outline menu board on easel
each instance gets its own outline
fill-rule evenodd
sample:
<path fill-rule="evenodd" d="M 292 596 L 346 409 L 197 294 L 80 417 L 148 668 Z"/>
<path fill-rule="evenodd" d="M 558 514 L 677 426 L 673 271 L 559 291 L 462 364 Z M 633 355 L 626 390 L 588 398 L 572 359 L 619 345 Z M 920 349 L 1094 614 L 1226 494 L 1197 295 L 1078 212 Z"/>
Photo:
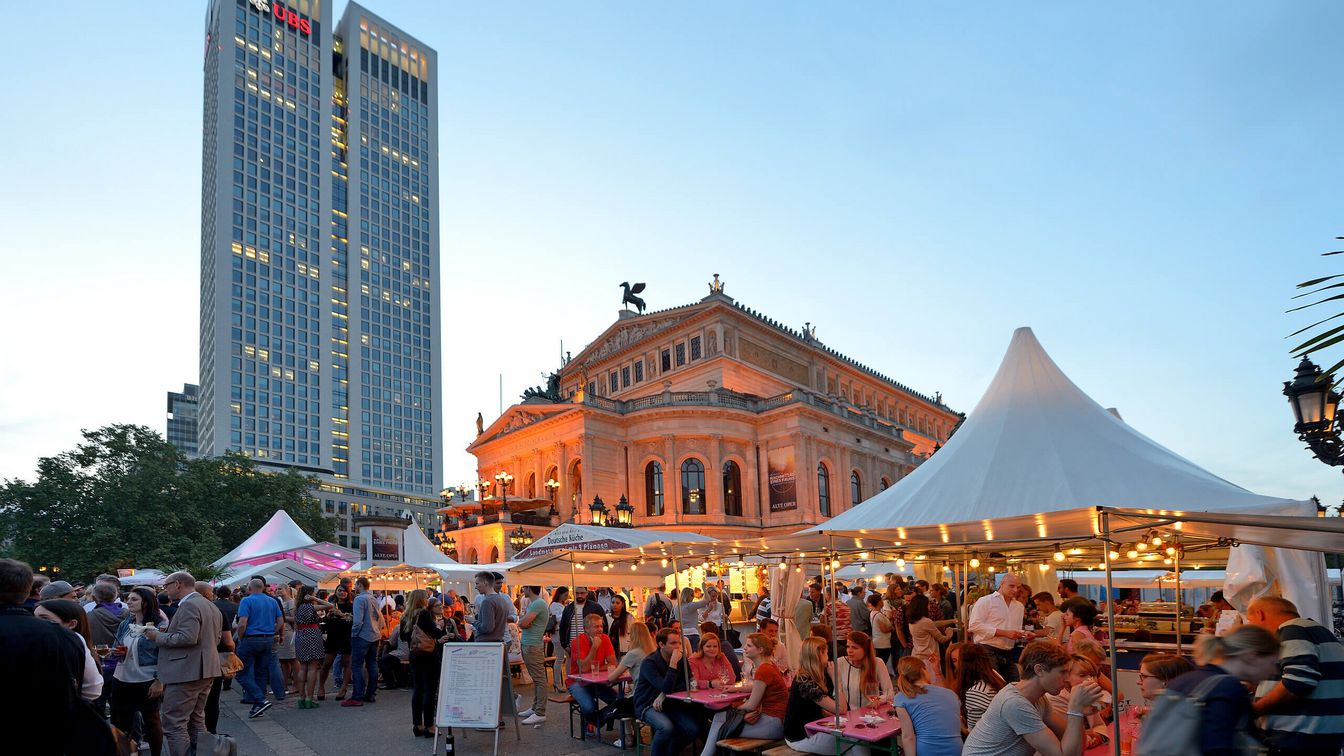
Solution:
<path fill-rule="evenodd" d="M 500 720 L 501 685 L 503 678 L 503 643 L 445 643 L 443 647 L 443 660 L 439 682 L 436 725 L 441 728 L 495 728 Z"/>

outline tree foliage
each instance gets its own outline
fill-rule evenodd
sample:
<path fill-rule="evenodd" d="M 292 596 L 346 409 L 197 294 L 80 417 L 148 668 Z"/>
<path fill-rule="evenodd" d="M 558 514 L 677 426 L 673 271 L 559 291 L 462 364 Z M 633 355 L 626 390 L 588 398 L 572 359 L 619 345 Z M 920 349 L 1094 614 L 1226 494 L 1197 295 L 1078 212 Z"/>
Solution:
<path fill-rule="evenodd" d="M 0 486 L 0 553 L 38 565 L 60 566 L 63 578 L 88 580 L 102 572 L 129 567 L 204 567 L 246 539 L 279 509 L 285 509 L 305 532 L 320 542 L 334 539 L 334 523 L 323 516 L 310 490 L 316 481 L 292 471 L 276 474 L 259 472 L 248 457 L 232 452 L 223 457 L 187 460 L 156 432 L 143 426 L 113 425 L 83 433 L 84 441 L 73 450 L 39 460 L 36 481 L 6 480 Z"/>

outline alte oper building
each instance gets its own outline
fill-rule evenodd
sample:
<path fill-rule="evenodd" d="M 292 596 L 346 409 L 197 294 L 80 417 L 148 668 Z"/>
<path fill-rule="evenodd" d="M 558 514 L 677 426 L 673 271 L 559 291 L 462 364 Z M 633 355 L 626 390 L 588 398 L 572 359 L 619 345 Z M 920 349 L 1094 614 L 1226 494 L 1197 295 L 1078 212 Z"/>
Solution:
<path fill-rule="evenodd" d="M 567 360 L 548 388 L 507 409 L 466 448 L 477 458 L 479 478 L 498 490 L 497 474 L 512 474 L 509 499 L 550 499 L 555 513 L 548 517 L 544 506 L 531 517 L 517 511 L 511 519 L 533 525 L 571 520 L 588 524 L 593 497 L 600 496 L 610 510 L 623 495 L 629 498 L 635 527 L 694 531 L 721 538 L 791 532 L 838 514 L 903 477 L 946 440 L 962 417 L 936 398 L 920 393 L 825 347 L 808 328 L 795 331 L 740 305 L 725 293 L 716 276 L 709 295 L 697 303 L 644 314 L 627 311 L 583 351 Z M 479 540 L 463 530 L 457 532 L 459 560 L 487 559 L 503 534 Z"/>

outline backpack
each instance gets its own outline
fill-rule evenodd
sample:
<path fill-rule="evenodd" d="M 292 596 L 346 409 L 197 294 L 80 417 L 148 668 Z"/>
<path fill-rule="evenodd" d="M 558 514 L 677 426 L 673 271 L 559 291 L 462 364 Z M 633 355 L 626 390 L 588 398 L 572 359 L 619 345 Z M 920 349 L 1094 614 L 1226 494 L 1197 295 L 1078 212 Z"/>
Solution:
<path fill-rule="evenodd" d="M 1143 723 L 1139 742 L 1135 744 L 1134 756 L 1183 756 L 1202 752 L 1202 724 L 1205 698 L 1221 680 L 1231 675 L 1221 674 L 1209 677 L 1195 688 L 1189 696 L 1169 689 L 1163 691 L 1153 703 Z"/>
<path fill-rule="evenodd" d="M 671 607 L 667 600 L 662 597 L 661 594 L 655 593 L 651 600 L 651 606 L 646 621 L 656 629 L 660 629 L 667 626 L 671 623 L 671 618 L 672 612 Z"/>

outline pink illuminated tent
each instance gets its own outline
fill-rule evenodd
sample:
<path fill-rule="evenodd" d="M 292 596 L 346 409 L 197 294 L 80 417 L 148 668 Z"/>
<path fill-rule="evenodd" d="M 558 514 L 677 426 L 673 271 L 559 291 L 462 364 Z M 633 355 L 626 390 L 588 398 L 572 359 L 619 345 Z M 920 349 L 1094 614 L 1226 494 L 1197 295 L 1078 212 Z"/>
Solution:
<path fill-rule="evenodd" d="M 245 571 L 248 567 L 268 564 L 284 560 L 289 560 L 308 569 L 320 572 L 333 572 L 346 570 L 359 559 L 355 551 L 333 544 L 316 542 L 303 531 L 284 510 L 278 510 L 259 530 L 230 552 L 214 562 L 212 566 L 222 568 L 228 567 L 234 573 Z"/>

